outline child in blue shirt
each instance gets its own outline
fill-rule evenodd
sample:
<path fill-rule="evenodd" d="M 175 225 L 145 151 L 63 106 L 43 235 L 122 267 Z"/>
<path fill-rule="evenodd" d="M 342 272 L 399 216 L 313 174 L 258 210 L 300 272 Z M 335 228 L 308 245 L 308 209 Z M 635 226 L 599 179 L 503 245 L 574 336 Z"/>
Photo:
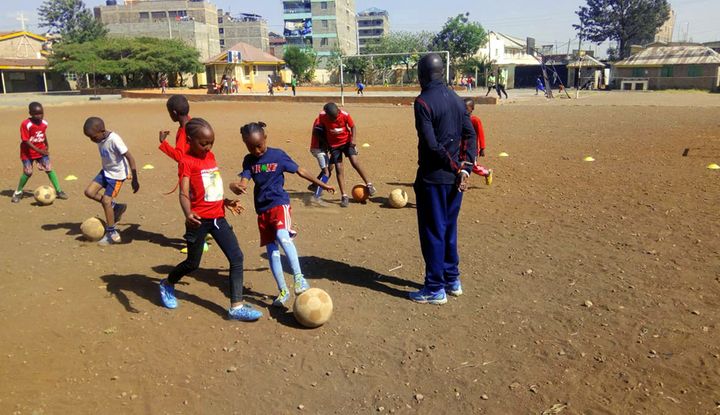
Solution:
<path fill-rule="evenodd" d="M 254 200 L 261 240 L 260 245 L 266 247 L 271 270 L 278 287 L 279 295 L 273 302 L 273 306 L 284 306 L 290 296 L 285 281 L 278 244 L 282 247 L 289 261 L 294 277 L 294 293 L 298 295 L 310 288 L 302 273 L 296 248 L 292 239 L 297 234 L 292 228 L 291 208 L 289 196 L 284 189 L 284 172 L 293 173 L 332 193 L 336 190 L 319 180 L 294 162 L 283 150 L 267 146 L 266 124 L 262 122 L 245 124 L 241 129 L 242 138 L 249 152 L 244 158 L 242 171 L 239 175 L 242 180 L 230 184 L 230 190 L 237 194 L 246 194 L 249 179 L 254 180 Z"/>

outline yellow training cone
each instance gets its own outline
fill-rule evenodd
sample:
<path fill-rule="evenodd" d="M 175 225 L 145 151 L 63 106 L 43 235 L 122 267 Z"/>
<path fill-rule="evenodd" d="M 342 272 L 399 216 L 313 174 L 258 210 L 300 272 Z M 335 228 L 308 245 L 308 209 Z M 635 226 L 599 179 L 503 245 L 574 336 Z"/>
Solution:
<path fill-rule="evenodd" d="M 715 163 L 712 163 L 708 165 L 707 168 L 713 170 L 720 170 L 720 165 L 719 165 Z"/>
<path fill-rule="evenodd" d="M 142 167 L 143 170 L 150 170 L 154 169 L 154 166 L 150 164 L 147 164 Z"/>
<path fill-rule="evenodd" d="M 582 160 L 586 162 L 592 162 L 596 160 L 593 157 L 589 156 L 586 157 Z"/>
<path fill-rule="evenodd" d="M 364 148 L 369 148 L 370 146 L 370 144 L 369 143 L 365 143 L 361 146 Z"/>
<path fill-rule="evenodd" d="M 68 181 L 74 181 L 79 179 L 75 176 L 73 175 L 69 175 L 63 180 Z"/>
<path fill-rule="evenodd" d="M 209 248 L 208 244 L 206 243 L 205 243 L 203 248 L 203 252 L 208 252 Z M 188 250 L 187 247 L 180 249 L 180 253 L 187 254 Z"/>
<path fill-rule="evenodd" d="M 509 157 L 509 154 L 505 152 L 501 152 L 499 155 L 499 157 Z"/>

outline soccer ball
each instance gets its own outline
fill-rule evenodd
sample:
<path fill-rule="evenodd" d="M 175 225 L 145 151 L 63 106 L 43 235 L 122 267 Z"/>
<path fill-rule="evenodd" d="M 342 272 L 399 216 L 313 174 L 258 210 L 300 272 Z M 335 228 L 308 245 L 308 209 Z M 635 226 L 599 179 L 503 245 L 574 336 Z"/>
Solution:
<path fill-rule="evenodd" d="M 47 185 L 43 185 L 34 190 L 34 197 L 37 202 L 42 205 L 51 205 L 56 198 L 56 194 L 55 189 Z"/>
<path fill-rule="evenodd" d="M 298 296 L 294 302 L 293 313 L 297 321 L 302 325 L 309 328 L 315 328 L 320 326 L 327 322 L 332 315 L 333 307 L 332 299 L 324 290 L 317 288 L 311 288 Z"/>
<path fill-rule="evenodd" d="M 362 184 L 358 184 L 353 187 L 352 191 L 352 195 L 353 199 L 357 202 L 362 203 L 366 202 L 370 197 L 368 189 L 366 185 Z"/>
<path fill-rule="evenodd" d="M 401 208 L 405 207 L 408 201 L 408 194 L 404 190 L 400 189 L 394 189 L 390 194 L 388 200 L 389 205 L 394 208 Z"/>
<path fill-rule="evenodd" d="M 84 221 L 81 225 L 81 231 L 85 238 L 90 241 L 97 241 L 101 239 L 105 233 L 105 227 L 102 221 L 97 218 L 93 217 Z"/>

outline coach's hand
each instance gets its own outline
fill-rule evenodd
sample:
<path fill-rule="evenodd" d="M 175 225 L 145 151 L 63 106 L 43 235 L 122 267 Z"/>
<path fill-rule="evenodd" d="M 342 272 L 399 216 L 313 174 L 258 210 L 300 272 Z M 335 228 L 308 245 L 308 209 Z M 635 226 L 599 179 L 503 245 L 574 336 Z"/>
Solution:
<path fill-rule="evenodd" d="M 160 131 L 159 134 L 159 142 L 161 143 L 166 140 L 170 133 L 170 131 Z"/>
<path fill-rule="evenodd" d="M 189 227 L 196 228 L 200 226 L 201 224 L 201 217 L 194 212 L 191 211 L 187 216 L 186 214 L 186 223 Z"/>
<path fill-rule="evenodd" d="M 467 189 L 469 185 L 469 175 L 466 171 L 462 171 L 457 174 L 456 178 L 456 182 L 457 186 L 459 192 L 465 192 Z"/>
<path fill-rule="evenodd" d="M 485 149 L 480 149 L 479 154 L 480 157 L 485 157 Z"/>

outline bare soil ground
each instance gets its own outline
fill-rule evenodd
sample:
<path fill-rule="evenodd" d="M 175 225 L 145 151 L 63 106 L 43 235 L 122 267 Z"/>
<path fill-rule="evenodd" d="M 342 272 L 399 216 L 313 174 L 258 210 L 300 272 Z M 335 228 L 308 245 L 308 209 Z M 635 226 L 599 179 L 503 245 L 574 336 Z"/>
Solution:
<path fill-rule="evenodd" d="M 565 414 L 720 414 L 720 286 L 720 176 L 705 165 L 720 161 L 720 97 L 694 94 L 626 95 L 588 97 L 575 103 L 537 101 L 477 109 L 488 133 L 488 157 L 482 162 L 496 171 L 495 183 L 488 188 L 479 177 L 465 199 L 460 220 L 461 265 L 465 294 L 443 306 L 415 305 L 405 295 L 421 286 L 423 273 L 414 207 L 386 209 L 383 198 L 395 187 L 411 191 L 416 162 L 416 138 L 411 107 L 383 105 L 348 106 L 359 126 L 361 158 L 379 189 L 380 197 L 341 210 L 337 196 L 327 198 L 328 207 L 308 206 L 307 183 L 294 176 L 286 180 L 300 234 L 296 242 L 310 284 L 328 290 L 336 306 L 331 322 L 316 330 L 301 329 L 290 314 L 267 309 L 276 292 L 259 240 L 253 210 L 231 220 L 245 253 L 247 300 L 263 309 L 266 318 L 251 324 L 227 321 L 227 262 L 215 245 L 204 257 L 201 271 L 185 278 L 178 288 L 180 305 L 175 311 L 160 307 L 156 283 L 181 259 L 183 223 L 176 195 L 165 195 L 175 184 L 175 167 L 156 147 L 158 129 L 174 129 L 161 101 L 46 106 L 52 157 L 58 176 L 76 175 L 80 180 L 62 182 L 71 198 L 46 207 L 35 206 L 31 197 L 12 205 L 9 198 L 21 171 L 17 148 L 17 127 L 27 112 L 23 107 L 1 110 L 4 150 L 0 155 L 2 249 L 0 292 L 0 413 L 15 414 L 376 413 L 540 414 L 549 409 Z M 118 199 L 130 205 L 120 227 L 124 243 L 103 249 L 80 238 L 79 223 L 101 211 L 81 193 L 100 168 L 96 146 L 81 134 L 82 122 L 90 115 L 102 116 L 125 140 L 141 165 L 154 164 L 155 170 L 141 170 L 139 194 L 124 187 Z M 209 119 L 218 134 L 214 150 L 227 183 L 239 169 L 245 152 L 238 133 L 241 123 L 258 120 L 268 122 L 271 145 L 283 148 L 303 166 L 317 169 L 307 150 L 311 123 L 319 108 L 312 105 L 284 104 L 198 103 L 191 114 Z M 48 182 L 43 173 L 35 173 L 27 190 Z M 348 184 L 359 181 L 353 172 Z"/>

